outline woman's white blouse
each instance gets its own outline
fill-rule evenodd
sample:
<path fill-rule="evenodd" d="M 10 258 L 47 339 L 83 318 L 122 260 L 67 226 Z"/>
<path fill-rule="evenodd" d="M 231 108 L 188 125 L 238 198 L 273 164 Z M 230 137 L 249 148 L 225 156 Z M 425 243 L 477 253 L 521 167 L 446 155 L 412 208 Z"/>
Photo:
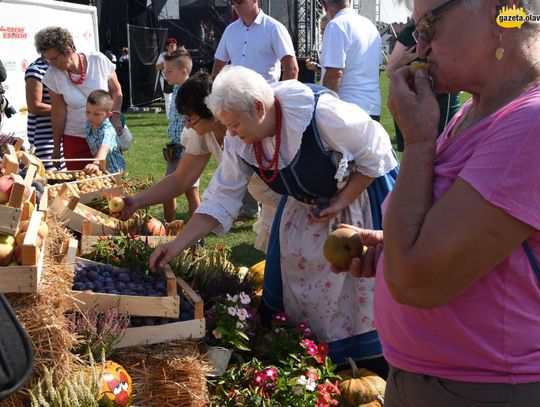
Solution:
<path fill-rule="evenodd" d="M 337 168 L 336 178 L 340 182 L 351 169 L 373 178 L 383 175 L 397 166 L 389 137 L 380 123 L 372 120 L 369 115 L 356 105 L 339 100 L 334 92 L 328 91 L 319 97 L 315 116 L 317 128 L 324 146 L 326 150 L 335 152 Z M 203 195 L 203 201 L 196 212 L 209 215 L 218 220 L 220 224 L 213 232 L 221 236 L 229 230 L 242 205 L 242 199 L 253 170 L 247 163 L 257 166 L 252 146 L 242 142 L 240 138 L 231 136 L 228 131 L 224 140 L 224 148 L 222 160 Z M 314 95 L 310 88 L 295 80 L 277 82 L 272 88 L 282 107 L 282 119 L 281 142 L 278 165 L 280 169 L 287 167 L 295 157 L 300 147 L 303 133 L 311 121 L 314 107 Z M 274 152 L 274 137 L 267 137 L 261 141 L 267 157 L 271 157 Z"/>

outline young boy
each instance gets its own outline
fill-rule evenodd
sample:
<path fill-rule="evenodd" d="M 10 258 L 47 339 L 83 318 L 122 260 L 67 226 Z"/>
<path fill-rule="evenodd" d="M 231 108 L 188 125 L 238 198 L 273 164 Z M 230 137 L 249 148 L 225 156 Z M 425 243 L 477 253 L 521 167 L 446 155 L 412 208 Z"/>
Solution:
<path fill-rule="evenodd" d="M 183 46 L 169 54 L 164 56 L 164 66 L 163 70 L 167 81 L 174 86 L 172 94 L 171 105 L 169 109 L 168 126 L 168 134 L 170 142 L 164 149 L 164 157 L 167 162 L 167 166 L 165 176 L 172 174 L 176 169 L 180 161 L 183 148 L 180 143 L 180 136 L 185 124 L 185 120 L 183 116 L 179 114 L 176 108 L 176 99 L 179 87 L 186 81 L 190 74 L 192 67 L 192 60 L 190 54 Z M 200 204 L 199 187 L 199 179 L 194 186 L 185 193 L 187 199 L 190 217 L 195 211 Z M 165 221 L 169 223 L 176 219 L 176 198 L 163 203 Z"/>
<path fill-rule="evenodd" d="M 86 112 L 86 136 L 88 145 L 95 159 L 93 163 L 86 165 L 84 171 L 91 174 L 97 172 L 98 169 L 112 173 L 123 172 L 125 168 L 125 161 L 121 153 L 119 145 L 118 136 L 115 129 L 108 119 L 112 116 L 113 98 L 109 92 L 100 89 L 90 93 L 87 99 Z"/>

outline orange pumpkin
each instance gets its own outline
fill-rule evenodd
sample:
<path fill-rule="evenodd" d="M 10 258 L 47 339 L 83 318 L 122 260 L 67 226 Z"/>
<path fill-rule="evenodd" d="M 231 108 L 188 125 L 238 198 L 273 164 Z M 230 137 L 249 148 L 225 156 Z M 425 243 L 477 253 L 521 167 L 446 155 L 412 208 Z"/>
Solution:
<path fill-rule="evenodd" d="M 146 223 L 149 235 L 154 236 L 166 236 L 166 229 L 162 223 L 157 219 L 153 217 L 151 217 Z"/>
<path fill-rule="evenodd" d="M 349 407 L 382 407 L 384 404 L 384 396 L 386 383 L 384 379 L 372 372 L 366 369 L 358 369 L 354 361 L 348 357 L 348 361 L 351 366 L 352 372 L 350 378 L 344 378 L 339 385 L 341 394 L 340 399 L 340 406 Z M 344 377 L 347 376 L 343 374 L 340 376 Z"/>

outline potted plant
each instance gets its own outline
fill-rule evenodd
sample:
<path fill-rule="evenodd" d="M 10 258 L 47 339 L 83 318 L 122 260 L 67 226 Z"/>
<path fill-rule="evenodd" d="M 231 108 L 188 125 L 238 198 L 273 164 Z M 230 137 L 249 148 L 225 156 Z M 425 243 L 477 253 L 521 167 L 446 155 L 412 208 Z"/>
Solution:
<path fill-rule="evenodd" d="M 216 369 L 213 373 L 216 376 L 222 375 L 226 368 L 234 350 L 250 351 L 248 334 L 251 334 L 253 315 L 250 307 L 251 299 L 244 291 L 239 294 L 232 296 L 228 294 L 222 299 L 216 300 L 213 306 L 206 312 L 206 319 L 208 330 L 206 343 L 208 348 L 208 358 L 214 365 Z"/>

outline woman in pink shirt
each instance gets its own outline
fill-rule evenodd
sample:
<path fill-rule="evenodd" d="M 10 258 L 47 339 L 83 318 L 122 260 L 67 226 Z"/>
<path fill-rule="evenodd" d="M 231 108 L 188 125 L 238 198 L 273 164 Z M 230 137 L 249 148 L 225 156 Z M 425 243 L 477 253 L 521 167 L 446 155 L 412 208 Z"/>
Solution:
<path fill-rule="evenodd" d="M 489 406 L 536 407 L 540 405 L 540 192 L 540 28 L 538 23 L 524 23 L 521 29 L 500 27 L 497 22 L 504 1 L 416 0 L 414 6 L 418 55 L 429 63 L 429 74 L 422 70 L 414 73 L 406 67 L 392 74 L 389 98 L 390 110 L 403 132 L 406 145 L 397 182 L 386 203 L 382 232 L 360 231 L 371 249 L 364 258 L 354 260 L 350 270 L 357 276 L 370 277 L 376 268 L 375 319 L 385 357 L 391 366 L 384 407 L 466 407 Z M 431 86 L 438 92 L 466 91 L 473 95 L 437 140 L 438 109 Z M 531 0 L 519 3 L 527 15 L 540 15 L 539 3 Z"/>

